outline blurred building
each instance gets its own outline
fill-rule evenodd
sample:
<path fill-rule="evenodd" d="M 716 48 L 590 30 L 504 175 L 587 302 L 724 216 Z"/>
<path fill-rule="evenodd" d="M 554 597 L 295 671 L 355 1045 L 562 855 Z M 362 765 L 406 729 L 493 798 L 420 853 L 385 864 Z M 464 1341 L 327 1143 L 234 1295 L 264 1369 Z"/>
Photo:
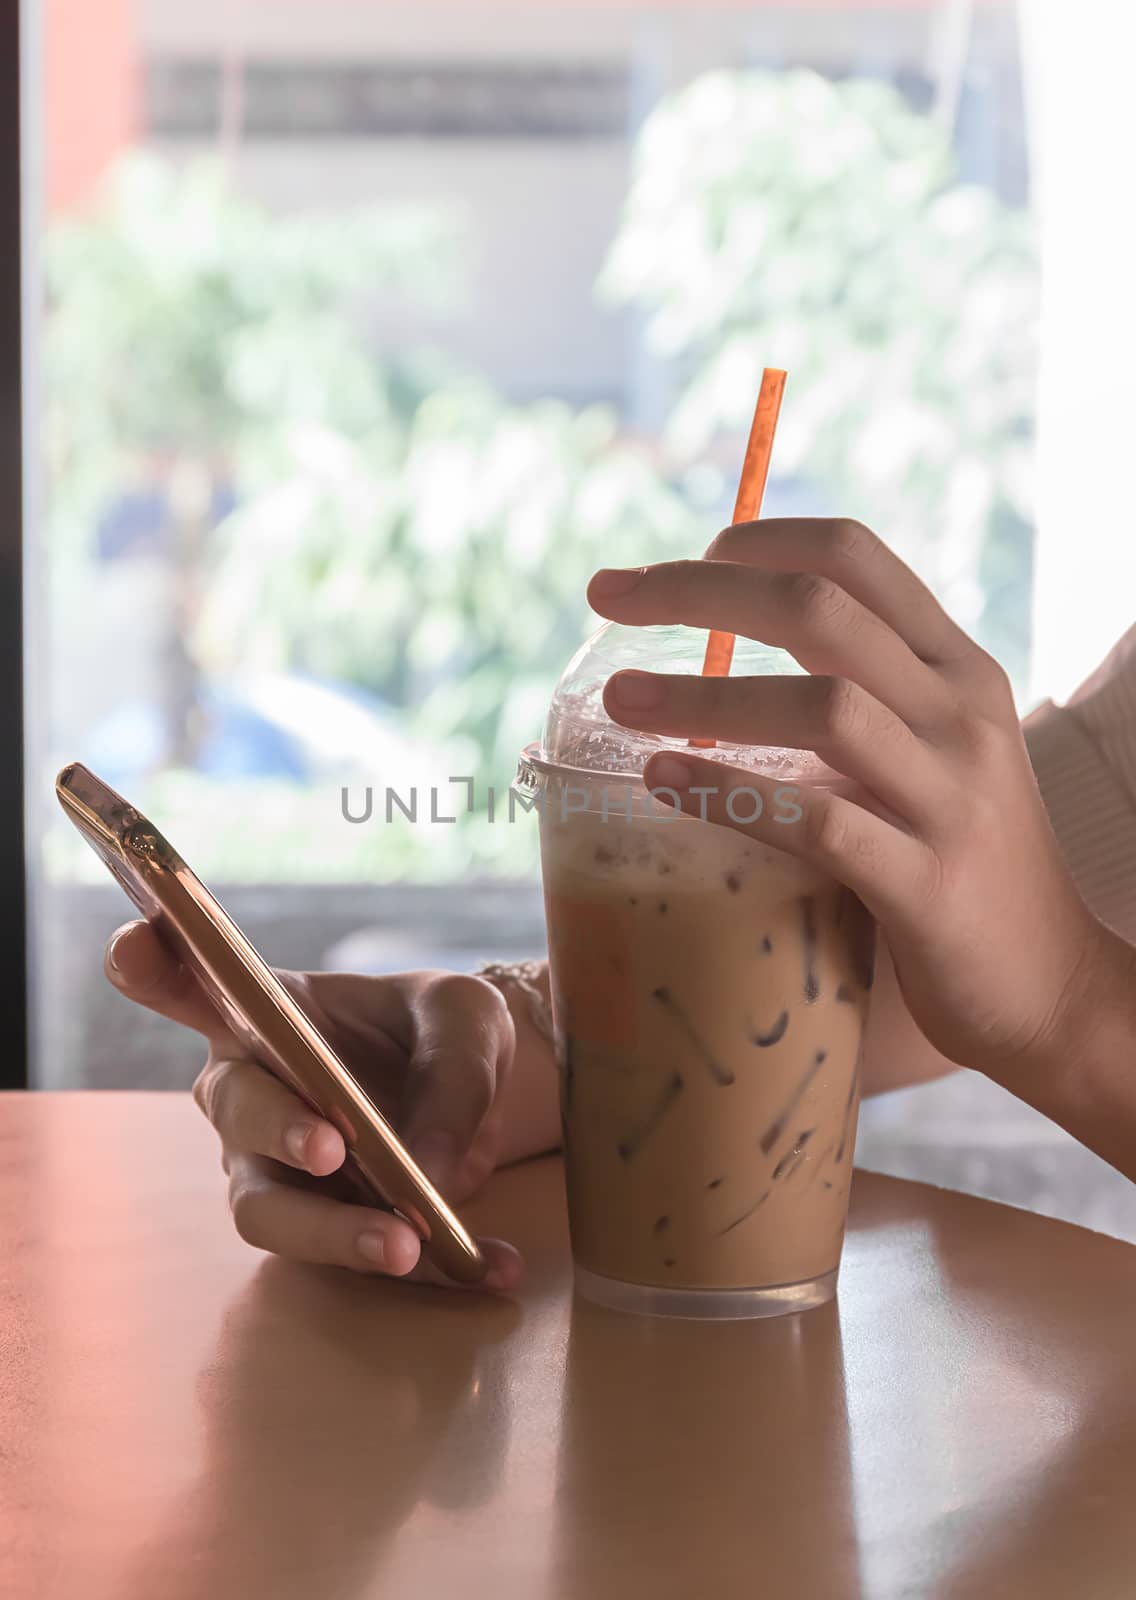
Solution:
<path fill-rule="evenodd" d="M 451 354 L 484 372 L 516 400 L 551 394 L 578 402 L 612 399 L 634 423 L 657 420 L 659 377 L 627 322 L 596 305 L 592 290 L 626 193 L 631 136 L 660 94 L 722 65 L 811 66 L 831 76 L 872 75 L 894 82 L 919 105 L 935 104 L 953 121 L 964 173 L 1018 199 L 1026 184 L 1016 13 L 1013 4 L 970 0 L 761 0 L 705 7 L 692 0 L 579 0 L 573 5 L 434 3 L 397 7 L 356 0 L 98 0 L 45 0 L 47 198 L 53 211 L 85 204 L 118 151 L 138 141 L 180 160 L 206 150 L 223 151 L 249 193 L 278 208 L 335 207 L 386 200 L 436 205 L 458 221 L 466 241 L 469 299 L 448 323 L 431 329 L 395 317 L 379 335 L 393 341 L 434 336 Z M 548 315 L 551 288 L 559 315 Z"/>

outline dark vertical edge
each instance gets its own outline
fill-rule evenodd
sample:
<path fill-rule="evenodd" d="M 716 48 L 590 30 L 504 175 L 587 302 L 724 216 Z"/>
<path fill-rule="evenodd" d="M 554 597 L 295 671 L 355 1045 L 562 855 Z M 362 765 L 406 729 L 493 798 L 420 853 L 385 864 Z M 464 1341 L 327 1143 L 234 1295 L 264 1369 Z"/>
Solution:
<path fill-rule="evenodd" d="M 20 1088 L 28 1085 L 28 966 L 24 730 L 24 474 L 23 291 L 24 281 L 21 166 L 22 138 L 21 54 L 22 21 L 20 0 L 0 0 L 0 761 L 0 1016 L 4 1031 L 0 1047 L 0 1088 Z"/>

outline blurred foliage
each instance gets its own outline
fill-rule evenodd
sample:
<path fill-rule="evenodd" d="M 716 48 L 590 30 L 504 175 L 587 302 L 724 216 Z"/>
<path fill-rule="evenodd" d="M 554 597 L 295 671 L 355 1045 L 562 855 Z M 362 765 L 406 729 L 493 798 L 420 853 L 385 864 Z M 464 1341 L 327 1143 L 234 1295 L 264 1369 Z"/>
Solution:
<path fill-rule="evenodd" d="M 642 129 L 625 217 L 600 284 L 608 300 L 646 314 L 648 339 L 680 375 L 669 431 L 671 445 L 690 457 L 708 450 L 717 436 L 746 426 L 763 365 L 786 367 L 791 375 L 777 441 L 775 471 L 808 480 L 816 510 L 855 516 L 873 526 L 918 567 L 963 624 L 978 631 L 1014 672 L 1023 672 L 1029 602 L 1030 507 L 1028 501 L 1036 356 L 1037 268 L 1030 221 L 984 188 L 960 183 L 949 138 L 940 121 L 917 111 L 892 87 L 872 81 L 833 82 L 808 71 L 710 73 L 659 106 Z M 986 609 L 985 572 L 996 573 L 997 606 Z"/>
<path fill-rule="evenodd" d="M 56 553 L 81 554 L 91 546 L 94 524 L 107 501 L 136 477 L 142 457 L 200 461 L 235 478 L 244 492 L 256 492 L 286 453 L 288 428 L 305 423 L 381 439 L 436 379 L 428 361 L 376 364 L 359 329 L 375 299 L 443 307 L 460 295 L 452 230 L 428 211 L 272 216 L 231 189 L 220 166 L 206 161 L 179 170 L 139 152 L 116 165 L 96 211 L 54 221 L 45 241 L 48 305 L 46 352 L 47 435 Z"/>
<path fill-rule="evenodd" d="M 409 737 L 434 747 L 472 738 L 485 783 L 507 783 L 518 747 L 537 731 L 550 688 L 589 624 L 582 584 L 593 567 L 697 552 L 714 528 L 765 363 L 791 371 L 774 470 L 801 485 L 815 509 L 861 516 L 901 550 L 1013 671 L 1024 667 L 1029 599 L 1028 455 L 1032 420 L 1036 271 L 1028 223 L 985 190 L 960 184 L 946 133 L 887 86 L 801 72 L 711 73 L 660 105 L 642 129 L 627 207 L 599 286 L 609 303 L 638 310 L 677 396 L 661 446 L 624 439 L 609 409 L 510 403 L 435 349 L 382 337 L 401 316 L 451 315 L 463 297 L 463 240 L 443 214 L 405 209 L 274 216 L 238 194 L 215 165 L 175 169 L 142 154 L 121 163 L 97 212 L 54 224 L 48 240 L 47 414 L 54 605 L 64 621 L 89 603 L 100 517 L 127 485 L 157 481 L 196 534 L 189 544 L 194 596 L 175 620 L 196 673 L 285 668 L 365 687 L 401 711 Z M 337 793 L 289 805 L 281 785 L 247 785 L 234 814 L 253 805 L 261 821 L 216 846 L 226 875 L 243 859 L 251 876 L 447 875 L 531 866 L 531 829 L 488 827 L 481 817 L 426 835 L 342 825 Z M 174 773 L 161 780 L 174 811 L 190 822 L 204 780 Z M 220 484 L 236 506 L 215 529 L 204 514 Z M 319 833 L 324 811 L 344 836 Z"/>
<path fill-rule="evenodd" d="M 309 427 L 292 429 L 289 465 L 269 490 L 237 510 L 223 529 L 223 553 L 200 641 L 204 656 L 220 668 L 235 658 L 259 666 L 290 665 L 319 676 L 347 678 L 406 708 L 416 734 L 436 742 L 472 736 L 482 760 L 500 776 L 511 771 L 519 746 L 537 734 L 552 684 L 589 625 L 583 582 L 594 566 L 689 550 L 698 537 L 694 516 L 643 452 L 618 442 L 612 415 L 599 407 L 576 413 L 556 402 L 510 408 L 480 382 L 453 380 L 427 397 L 402 421 L 396 471 L 376 472 L 373 441 Z M 246 596 L 256 591 L 257 607 L 249 614 Z"/>
<path fill-rule="evenodd" d="M 304 787 L 276 777 L 224 781 L 183 769 L 169 769 L 150 778 L 135 798 L 210 886 L 238 884 L 357 885 L 405 880 L 457 884 L 472 876 L 533 881 L 539 874 L 538 818 L 516 807 L 511 816 L 501 783 L 496 784 L 494 822 L 489 822 L 486 807 L 487 783 L 477 782 L 474 814 L 464 813 L 465 790 L 438 776 L 438 815 L 458 815 L 455 825 L 429 824 L 429 776 L 419 784 L 419 821 L 411 825 L 396 809 L 392 826 L 383 821 L 386 779 L 409 804 L 409 789 L 388 774 L 375 776 L 370 819 L 353 824 L 344 821 L 340 788 L 332 783 Z M 45 842 L 45 868 L 52 881 L 107 885 L 106 868 L 62 817 L 54 815 Z M 349 785 L 350 815 L 365 815 L 364 784 Z"/>
<path fill-rule="evenodd" d="M 388 324 L 399 307 L 446 311 L 460 296 L 460 241 L 443 216 L 393 211 L 275 217 L 233 191 L 213 164 L 176 171 L 147 155 L 122 162 L 97 213 L 60 223 L 49 238 L 48 406 L 54 601 L 61 639 L 98 589 L 97 527 L 108 506 L 131 484 L 154 486 L 167 498 L 181 573 L 168 625 L 175 636 L 153 673 L 192 670 L 219 678 L 242 669 L 285 669 L 367 688 L 403 714 L 409 753 L 422 748 L 463 749 L 462 768 L 504 788 L 521 746 L 538 733 L 552 683 L 594 620 L 583 597 L 584 579 L 595 566 L 689 552 L 702 538 L 690 501 L 667 482 L 646 446 L 620 440 L 612 411 L 547 402 L 517 407 L 428 347 L 390 353 L 369 330 L 380 311 Z M 278 784 L 229 785 L 226 814 L 258 816 L 258 830 L 235 826 L 231 849 L 217 836 L 206 838 L 203 870 L 231 872 L 234 854 L 258 878 L 272 859 L 286 876 L 296 875 L 296 832 L 307 833 L 310 872 L 337 877 L 354 867 L 427 876 L 532 865 L 532 842 L 474 816 L 428 834 L 397 828 L 345 829 L 331 786 L 313 810 L 296 796 L 290 822 L 282 819 Z M 201 782 L 156 778 L 145 789 L 173 833 L 189 841 Z M 235 509 L 214 529 L 206 525 L 218 485 L 235 497 Z M 410 781 L 414 774 L 375 774 L 376 781 Z"/>

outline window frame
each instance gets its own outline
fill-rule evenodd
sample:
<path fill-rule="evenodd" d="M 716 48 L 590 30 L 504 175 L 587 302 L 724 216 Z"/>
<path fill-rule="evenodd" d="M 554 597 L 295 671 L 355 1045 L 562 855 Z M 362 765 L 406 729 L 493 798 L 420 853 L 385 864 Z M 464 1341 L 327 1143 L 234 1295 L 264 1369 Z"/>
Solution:
<path fill-rule="evenodd" d="M 0 747 L 4 776 L 0 788 L 0 931 L 0 1014 L 5 1026 L 4 1048 L 0 1055 L 0 1089 L 19 1089 L 28 1087 L 28 887 L 25 812 L 24 686 L 25 592 L 24 514 L 25 476 L 23 455 L 25 393 L 24 289 L 26 266 L 23 256 L 25 240 L 21 175 L 24 134 L 21 97 L 21 50 L 28 37 L 20 0 L 0 0 L 0 222 L 6 247 L 0 250 Z"/>

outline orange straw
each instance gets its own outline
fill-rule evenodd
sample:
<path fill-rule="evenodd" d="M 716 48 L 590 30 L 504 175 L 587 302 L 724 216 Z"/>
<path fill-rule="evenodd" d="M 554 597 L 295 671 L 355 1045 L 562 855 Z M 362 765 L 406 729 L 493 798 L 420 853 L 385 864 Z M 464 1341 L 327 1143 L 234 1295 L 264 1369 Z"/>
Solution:
<path fill-rule="evenodd" d="M 787 374 L 784 370 L 765 368 L 748 441 L 731 525 L 754 520 L 759 516 L 768 475 L 775 433 Z M 702 671 L 703 676 L 727 676 L 730 670 L 736 637 L 731 633 L 712 630 L 708 638 Z M 690 739 L 690 746 L 702 748 L 713 748 L 714 740 Z"/>

